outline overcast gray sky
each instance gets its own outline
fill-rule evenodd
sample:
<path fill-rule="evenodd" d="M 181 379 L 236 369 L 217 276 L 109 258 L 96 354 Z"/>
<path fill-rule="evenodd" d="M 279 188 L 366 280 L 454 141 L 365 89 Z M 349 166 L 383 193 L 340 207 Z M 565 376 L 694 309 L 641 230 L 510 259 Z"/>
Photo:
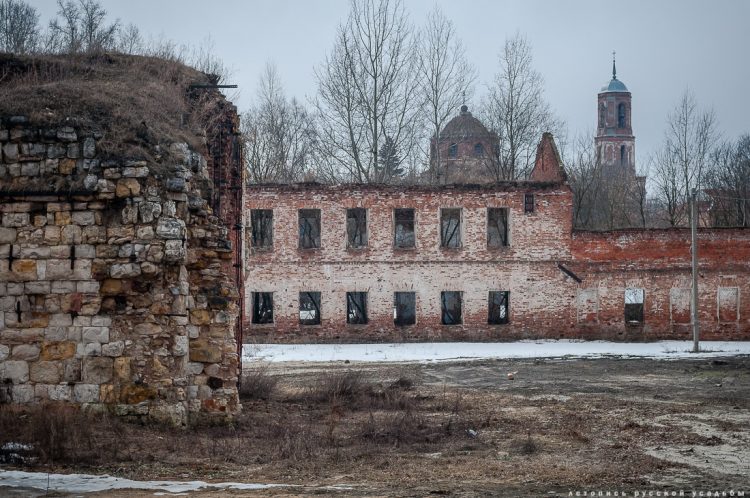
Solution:
<path fill-rule="evenodd" d="M 740 0 L 627 0 L 506 1 L 494 0 L 404 0 L 412 22 L 421 26 L 428 11 L 437 3 L 453 22 L 467 49 L 468 58 L 479 69 L 478 95 L 482 95 L 497 69 L 497 56 L 505 38 L 520 30 L 533 45 L 536 69 L 545 77 L 546 97 L 558 115 L 568 122 L 571 135 L 593 129 L 596 117 L 596 93 L 611 78 L 611 51 L 617 50 L 618 77 L 633 94 L 633 127 L 640 161 L 662 141 L 666 116 L 686 88 L 692 90 L 701 105 L 715 109 L 721 131 L 730 139 L 750 130 L 748 92 L 750 81 L 750 1 Z M 237 103 L 241 110 L 249 106 L 256 89 L 258 78 L 267 60 L 276 63 L 288 94 L 302 98 L 315 94 L 316 86 L 313 71 L 332 47 L 336 27 L 348 13 L 348 0 L 130 0 L 124 1 L 102 0 L 111 17 L 138 25 L 142 32 L 188 44 L 199 44 L 211 37 L 215 51 L 232 70 L 232 82 L 241 86 Z M 40 11 L 44 24 L 56 12 L 56 0 L 30 0 Z"/>

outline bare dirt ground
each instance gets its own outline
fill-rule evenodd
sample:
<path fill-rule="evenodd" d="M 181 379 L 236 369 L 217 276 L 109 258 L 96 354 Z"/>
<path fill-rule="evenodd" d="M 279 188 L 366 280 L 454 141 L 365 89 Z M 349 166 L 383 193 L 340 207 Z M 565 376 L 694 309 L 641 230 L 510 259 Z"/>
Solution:
<path fill-rule="evenodd" d="M 63 447 L 53 460 L 41 455 L 35 469 L 111 474 L 134 479 L 163 479 L 283 483 L 297 486 L 255 491 L 202 491 L 199 496 L 290 496 L 325 495 L 352 496 L 568 496 L 577 492 L 619 491 L 633 497 L 636 491 L 720 491 L 739 490 L 750 496 L 750 357 L 720 359 L 660 361 L 623 359 L 569 360 L 502 360 L 423 364 L 272 364 L 260 369 L 251 366 L 245 385 L 244 413 L 233 427 L 196 427 L 185 430 L 141 426 L 97 418 L 75 451 Z M 0 424 L 0 440 L 31 438 L 20 429 L 11 434 Z M 153 492 L 120 491 L 99 496 L 154 496 Z M 11 491 L 0 487 L 0 496 Z M 507 372 L 517 372 L 511 381 Z"/>

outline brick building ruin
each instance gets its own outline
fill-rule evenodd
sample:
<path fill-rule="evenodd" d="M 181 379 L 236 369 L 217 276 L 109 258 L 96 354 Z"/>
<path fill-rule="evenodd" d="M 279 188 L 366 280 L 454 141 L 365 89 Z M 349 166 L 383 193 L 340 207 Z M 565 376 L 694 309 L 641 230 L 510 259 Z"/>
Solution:
<path fill-rule="evenodd" d="M 572 229 L 572 193 L 551 135 L 543 135 L 530 181 L 480 185 L 412 186 L 346 185 L 331 186 L 312 184 L 249 186 L 246 198 L 246 342 L 346 342 L 430 340 L 502 341 L 529 338 L 574 338 L 628 340 L 683 339 L 690 338 L 690 232 L 684 229 L 641 229 L 595 232 Z M 701 229 L 699 235 L 700 260 L 699 311 L 703 339 L 750 339 L 750 303 L 740 298 L 750 292 L 750 231 L 739 229 Z"/>

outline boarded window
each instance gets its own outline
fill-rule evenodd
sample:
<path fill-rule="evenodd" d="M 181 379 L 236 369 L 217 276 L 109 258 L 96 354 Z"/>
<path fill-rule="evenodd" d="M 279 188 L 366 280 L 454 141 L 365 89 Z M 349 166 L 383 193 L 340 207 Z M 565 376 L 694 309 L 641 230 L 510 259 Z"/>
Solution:
<path fill-rule="evenodd" d="M 505 208 L 488 208 L 487 213 L 488 220 L 487 233 L 487 241 L 488 247 L 495 248 L 507 246 L 509 245 L 508 238 L 508 210 Z"/>
<path fill-rule="evenodd" d="M 687 324 L 691 323 L 691 288 L 672 288 L 670 291 L 670 306 L 672 323 L 679 324 Z"/>
<path fill-rule="evenodd" d="M 739 301 L 739 289 L 736 287 L 719 287 L 717 291 L 718 309 L 718 317 L 720 323 L 729 323 L 738 321 L 739 317 L 738 309 Z"/>
<path fill-rule="evenodd" d="M 414 292 L 394 292 L 394 323 L 399 326 L 414 325 L 416 322 L 416 297 Z"/>
<path fill-rule="evenodd" d="M 394 239 L 394 246 L 398 248 L 411 248 L 415 247 L 415 214 L 414 209 L 394 209 L 394 224 L 395 228 Z"/>
<path fill-rule="evenodd" d="M 299 247 L 302 249 L 312 249 L 320 247 L 321 222 L 320 209 L 299 209 Z"/>
<path fill-rule="evenodd" d="M 447 325 L 456 325 L 462 323 L 462 293 L 459 291 L 444 291 L 441 294 L 442 324 Z"/>
<path fill-rule="evenodd" d="M 367 222 L 367 211 L 363 208 L 354 208 L 350 209 L 347 209 L 347 246 L 350 248 L 359 248 L 366 247 L 368 243 Z"/>
<path fill-rule="evenodd" d="M 626 323 L 642 323 L 644 320 L 644 289 L 640 288 L 626 288 L 624 296 L 624 315 Z"/>
<path fill-rule="evenodd" d="M 252 292 L 252 299 L 253 304 L 252 315 L 252 324 L 266 324 L 273 323 L 273 293 L 269 292 Z"/>
<path fill-rule="evenodd" d="M 319 325 L 321 321 L 321 314 L 320 310 L 321 296 L 321 292 L 299 292 L 299 323 L 303 325 Z"/>
<path fill-rule="evenodd" d="M 488 316 L 488 324 L 505 324 L 509 323 L 509 291 L 489 291 Z"/>
<path fill-rule="evenodd" d="M 532 193 L 525 193 L 524 196 L 524 212 L 527 213 L 533 213 L 535 209 L 535 205 L 534 194 Z"/>
<path fill-rule="evenodd" d="M 441 246 L 445 248 L 457 248 L 461 247 L 461 208 L 447 208 L 445 209 L 441 209 Z"/>
<path fill-rule="evenodd" d="M 270 248 L 273 244 L 273 211 L 264 209 L 253 209 L 251 212 L 251 245 L 255 248 Z"/>
<path fill-rule="evenodd" d="M 577 312 L 579 322 L 596 322 L 598 319 L 598 289 L 594 288 L 589 289 L 580 289 L 577 298 Z"/>
<path fill-rule="evenodd" d="M 347 323 L 352 324 L 365 324 L 368 322 L 367 309 L 367 292 L 347 292 Z"/>

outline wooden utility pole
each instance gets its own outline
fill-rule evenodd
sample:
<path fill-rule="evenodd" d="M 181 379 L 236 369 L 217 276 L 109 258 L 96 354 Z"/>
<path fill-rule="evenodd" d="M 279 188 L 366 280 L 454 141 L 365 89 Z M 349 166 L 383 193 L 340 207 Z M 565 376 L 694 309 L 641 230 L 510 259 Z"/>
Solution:
<path fill-rule="evenodd" d="M 697 229 L 696 189 L 692 189 L 690 194 L 691 222 L 691 247 L 692 265 L 692 292 L 691 299 L 692 303 L 691 310 L 691 318 L 693 337 L 693 353 L 699 352 L 699 330 L 698 307 L 698 252 Z"/>

